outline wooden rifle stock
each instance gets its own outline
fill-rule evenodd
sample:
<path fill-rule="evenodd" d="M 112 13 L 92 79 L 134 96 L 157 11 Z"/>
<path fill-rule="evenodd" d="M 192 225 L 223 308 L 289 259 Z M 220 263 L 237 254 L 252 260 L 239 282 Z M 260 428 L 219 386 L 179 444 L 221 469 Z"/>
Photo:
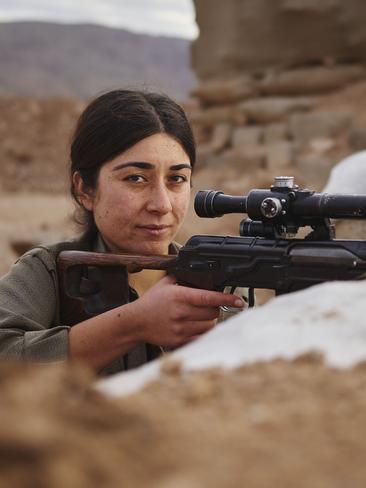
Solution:
<path fill-rule="evenodd" d="M 59 269 L 63 270 L 75 265 L 98 266 L 125 266 L 129 273 L 139 272 L 144 269 L 163 270 L 169 270 L 176 261 L 177 256 L 161 255 L 147 255 L 113 254 L 72 250 L 70 251 L 62 251 L 58 257 Z"/>
<path fill-rule="evenodd" d="M 57 259 L 59 281 L 61 312 L 61 322 L 66 325 L 73 325 L 82 321 L 111 309 L 129 302 L 129 296 L 128 273 L 138 272 L 144 269 L 161 270 L 168 270 L 176 264 L 177 256 L 162 255 L 156 256 L 151 255 L 147 256 L 141 255 L 116 254 L 70 250 L 61 252 Z"/>

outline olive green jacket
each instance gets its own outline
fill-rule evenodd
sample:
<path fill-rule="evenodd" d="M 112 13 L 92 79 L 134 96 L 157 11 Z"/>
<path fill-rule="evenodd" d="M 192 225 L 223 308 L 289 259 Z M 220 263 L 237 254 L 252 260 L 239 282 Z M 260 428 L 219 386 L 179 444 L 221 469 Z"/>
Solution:
<path fill-rule="evenodd" d="M 18 259 L 7 275 L 0 279 L 0 358 L 12 358 L 43 362 L 49 362 L 68 361 L 68 334 L 71 327 L 61 322 L 60 315 L 60 300 L 56 261 L 57 255 L 63 250 L 89 250 L 100 251 L 100 241 L 83 236 L 79 239 L 60 243 L 52 246 L 41 246 L 33 249 Z M 159 353 L 160 349 L 155 346 L 145 344 L 141 344 L 102 370 L 103 374 L 110 374 L 139 366 L 156 357 Z M 136 292 L 132 291 L 132 299 L 137 298 Z M 173 244 L 173 252 L 177 247 Z"/>

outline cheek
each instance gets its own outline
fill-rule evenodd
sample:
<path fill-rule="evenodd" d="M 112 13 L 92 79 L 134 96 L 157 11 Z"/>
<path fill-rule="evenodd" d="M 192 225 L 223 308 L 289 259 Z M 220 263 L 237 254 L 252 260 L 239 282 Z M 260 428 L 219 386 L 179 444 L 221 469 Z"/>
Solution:
<path fill-rule="evenodd" d="M 112 198 L 107 198 L 98 206 L 95 213 L 98 215 L 99 219 L 103 219 L 106 224 L 116 224 L 130 222 L 133 217 L 136 213 L 133 203 L 134 201 L 121 199 L 117 200 Z"/>
<path fill-rule="evenodd" d="M 183 220 L 187 212 L 189 205 L 190 200 L 189 198 L 189 194 L 190 193 L 178 196 L 174 203 L 174 207 L 176 216 L 178 217 L 180 221 Z"/>
<path fill-rule="evenodd" d="M 128 208 L 131 204 L 131 198 L 123 192 L 118 187 L 113 180 L 109 178 L 100 185 L 94 210 L 100 217 L 108 217 L 115 216 L 119 214 L 122 216 L 122 214 L 128 211 Z"/>

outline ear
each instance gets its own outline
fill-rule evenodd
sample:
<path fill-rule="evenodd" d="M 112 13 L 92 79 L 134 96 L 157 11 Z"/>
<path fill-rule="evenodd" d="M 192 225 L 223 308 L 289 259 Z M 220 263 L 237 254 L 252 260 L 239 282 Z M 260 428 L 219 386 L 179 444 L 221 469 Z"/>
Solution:
<path fill-rule="evenodd" d="M 87 210 L 92 211 L 94 206 L 94 190 L 86 186 L 79 171 L 74 171 L 72 179 L 73 185 L 78 202 Z"/>

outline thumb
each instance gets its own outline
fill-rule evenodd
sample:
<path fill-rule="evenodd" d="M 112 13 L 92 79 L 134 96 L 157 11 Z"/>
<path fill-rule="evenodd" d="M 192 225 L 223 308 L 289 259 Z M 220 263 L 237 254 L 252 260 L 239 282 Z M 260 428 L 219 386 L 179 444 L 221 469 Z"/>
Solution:
<path fill-rule="evenodd" d="M 171 274 L 168 274 L 162 278 L 161 282 L 168 284 L 176 284 L 177 282 L 177 280 L 175 276 Z"/>

